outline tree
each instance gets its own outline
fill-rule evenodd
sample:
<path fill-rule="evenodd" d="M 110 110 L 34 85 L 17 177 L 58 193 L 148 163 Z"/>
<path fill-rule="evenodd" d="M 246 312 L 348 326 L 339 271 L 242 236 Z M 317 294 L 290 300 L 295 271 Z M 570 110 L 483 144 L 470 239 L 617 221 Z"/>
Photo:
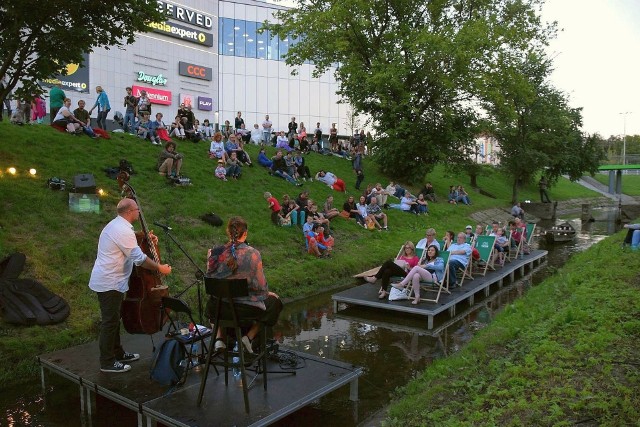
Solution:
<path fill-rule="evenodd" d="M 349 130 L 349 134 L 351 137 L 354 133 L 354 130 L 359 129 L 361 125 L 361 123 L 357 113 L 352 109 L 348 109 L 346 113 L 346 119 L 344 123 L 344 124 L 347 128 Z"/>
<path fill-rule="evenodd" d="M 289 49 L 285 59 L 289 65 L 298 66 L 309 60 L 315 64 L 314 76 L 320 75 L 333 65 L 338 64 L 335 74 L 340 84 L 339 92 L 358 112 L 370 116 L 377 134 L 372 149 L 382 171 L 399 179 L 420 180 L 439 162 L 457 162 L 465 158 L 477 131 L 476 86 L 486 72 L 486 62 L 503 48 L 524 48 L 534 39 L 544 41 L 547 34 L 534 9 L 542 0 L 478 0 L 470 1 L 448 0 L 316 0 L 308 2 L 299 0 L 296 8 L 278 13 L 281 24 L 265 24 L 265 28 L 282 37 L 291 36 L 299 41 Z"/>
<path fill-rule="evenodd" d="M 156 3 L 143 0 L 122 0 L 107 2 L 91 0 L 76 0 L 72 2 L 58 0 L 38 1 L 6 1 L 0 7 L 0 77 L 7 77 L 7 83 L 4 88 L 0 88 L 0 100 L 4 100 L 9 93 L 20 83 L 20 87 L 15 94 L 29 100 L 32 94 L 43 92 L 38 82 L 64 72 L 64 65 L 71 63 L 82 63 L 82 53 L 92 51 L 97 47 L 121 47 L 134 41 L 136 33 L 149 31 L 148 24 L 154 21 L 160 21 L 165 18 L 156 8 Z"/>
<path fill-rule="evenodd" d="M 580 129 L 582 122 L 581 108 L 570 108 L 566 96 L 547 82 L 551 71 L 550 64 L 540 49 L 533 47 L 527 52 L 509 52 L 498 57 L 491 78 L 487 79 L 482 102 L 488 116 L 488 122 L 492 123 L 492 131 L 500 143 L 500 166 L 513 180 L 512 203 L 518 201 L 518 188 L 522 183 L 531 182 L 542 169 L 550 182 L 555 182 L 562 174 L 567 174 L 571 180 L 576 180 L 585 173 L 595 173 L 604 155 L 596 138 L 585 138 Z"/>

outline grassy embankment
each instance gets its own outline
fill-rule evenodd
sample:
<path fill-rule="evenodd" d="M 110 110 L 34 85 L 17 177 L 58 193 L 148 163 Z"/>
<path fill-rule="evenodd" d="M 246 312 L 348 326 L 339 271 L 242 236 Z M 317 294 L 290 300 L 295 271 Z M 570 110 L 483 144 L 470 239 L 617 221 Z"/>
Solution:
<path fill-rule="evenodd" d="M 622 232 L 571 258 L 559 272 L 528 292 L 525 297 L 508 306 L 459 353 L 435 363 L 396 394 L 399 398 L 390 408 L 385 426 L 483 426 L 506 425 L 512 426 L 591 425 L 608 426 L 637 425 L 640 418 L 640 289 L 640 253 L 621 249 Z"/>
<path fill-rule="evenodd" d="M 632 196 L 640 196 L 640 175 L 622 175 L 622 189 L 623 193 Z M 601 183 L 608 186 L 609 182 L 609 174 L 597 174 L 593 177 Z"/>
<path fill-rule="evenodd" d="M 225 219 L 232 215 L 242 215 L 250 221 L 249 242 L 261 251 L 270 288 L 285 298 L 309 295 L 337 284 L 348 283 L 352 274 L 372 267 L 392 255 L 406 239 L 418 241 L 428 226 L 433 226 L 441 234 L 447 229 L 459 230 L 469 222 L 468 214 L 476 210 L 499 206 L 509 207 L 511 187 L 509 181 L 499 174 L 479 178 L 479 184 L 499 199 L 493 199 L 471 192 L 473 206 L 432 204 L 430 216 L 414 216 L 395 210 L 388 211 L 390 232 L 370 232 L 340 218 L 335 218 L 333 226 L 337 243 L 332 259 L 314 259 L 305 253 L 301 228 L 279 228 L 271 225 L 263 191 L 270 191 L 279 198 L 286 193 L 295 197 L 302 188 L 310 190 L 311 198 L 322 204 L 328 195 L 335 195 L 335 205 L 340 208 L 346 197 L 315 181 L 298 188 L 283 180 L 271 177 L 262 167 L 245 168 L 241 180 L 225 182 L 213 178 L 214 162 L 207 157 L 208 144 L 178 143 L 178 151 L 185 154 L 184 174 L 192 179 L 194 185 L 187 187 L 171 187 L 155 171 L 157 154 L 161 148 L 128 135 L 114 134 L 111 140 L 92 140 L 60 133 L 46 126 L 17 127 L 0 122 L 0 257 L 17 250 L 27 254 L 27 268 L 22 276 L 37 278 L 69 302 L 72 309 L 71 317 L 63 324 L 49 327 L 31 327 L 26 334 L 23 329 L 0 324 L 0 384 L 34 379 L 36 371 L 33 355 L 96 339 L 99 316 L 96 297 L 87 284 L 96 253 L 97 240 L 102 227 L 115 216 L 115 208 L 120 196 L 117 184 L 103 173 L 104 168 L 116 166 L 121 158 L 130 160 L 138 173 L 129 180 L 137 193 L 148 224 L 159 235 L 162 258 L 174 267 L 174 273 L 167 280 L 173 293 L 192 283 L 195 269 L 173 243 L 152 222 L 161 221 L 173 227 L 173 234 L 203 269 L 207 248 L 227 241 L 222 227 L 214 228 L 198 219 L 203 213 L 213 211 Z M 107 191 L 100 214 L 80 214 L 68 212 L 68 191 L 52 191 L 46 187 L 47 178 L 56 176 L 67 180 L 69 190 L 74 174 L 94 173 L 98 186 Z M 354 176 L 349 162 L 343 159 L 309 154 L 306 161 L 313 173 L 321 168 L 332 171 L 347 182 L 349 194 L 354 194 Z M 597 196 L 579 185 L 562 181 L 550 191 L 554 200 Z M 450 184 L 469 185 L 467 176 L 448 176 L 440 168 L 429 176 L 441 198 Z M 365 183 L 388 182 L 387 178 L 378 173 L 372 163 L 365 159 Z M 521 190 L 522 199 L 537 200 L 537 188 L 533 186 Z M 32 167 L 38 170 L 37 178 L 29 177 L 25 172 Z M 10 176 L 6 171 L 9 166 L 17 167 L 18 175 Z M 253 158 L 257 157 L 257 147 L 251 146 L 249 150 Z M 416 191 L 422 183 L 407 186 Z M 275 150 L 269 147 L 268 154 L 273 155 Z"/>

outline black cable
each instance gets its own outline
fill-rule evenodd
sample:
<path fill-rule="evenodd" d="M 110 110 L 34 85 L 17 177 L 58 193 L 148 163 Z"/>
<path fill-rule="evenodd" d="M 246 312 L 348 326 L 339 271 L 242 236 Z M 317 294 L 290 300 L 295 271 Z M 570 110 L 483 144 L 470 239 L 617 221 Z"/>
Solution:
<path fill-rule="evenodd" d="M 280 369 L 295 370 L 306 368 L 306 360 L 297 355 L 295 352 L 286 350 L 279 350 L 270 356 L 271 359 L 279 363 Z"/>

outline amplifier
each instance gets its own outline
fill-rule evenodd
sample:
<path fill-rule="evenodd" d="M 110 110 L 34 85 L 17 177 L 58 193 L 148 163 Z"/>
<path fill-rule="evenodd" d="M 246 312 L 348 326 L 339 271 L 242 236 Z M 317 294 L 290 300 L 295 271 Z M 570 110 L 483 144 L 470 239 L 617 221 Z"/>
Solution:
<path fill-rule="evenodd" d="M 73 186 L 72 193 L 91 194 L 96 194 L 96 187 L 95 178 L 93 174 L 80 174 L 73 177 Z"/>

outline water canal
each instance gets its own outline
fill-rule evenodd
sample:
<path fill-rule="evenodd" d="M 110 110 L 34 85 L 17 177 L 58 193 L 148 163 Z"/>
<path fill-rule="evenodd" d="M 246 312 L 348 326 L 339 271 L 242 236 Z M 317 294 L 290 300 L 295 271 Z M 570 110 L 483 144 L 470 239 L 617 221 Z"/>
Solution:
<path fill-rule="evenodd" d="M 614 215 L 602 213 L 605 220 L 582 224 L 578 218 L 567 219 L 577 230 L 576 240 L 560 245 L 549 245 L 541 238 L 537 244 L 549 252 L 548 260 L 531 273 L 484 299 L 477 301 L 474 306 L 452 319 L 445 318 L 437 320 L 433 330 L 427 331 L 425 318 L 402 318 L 361 308 L 344 310 L 334 313 L 331 295 L 334 291 L 287 304 L 274 332 L 282 346 L 319 356 L 350 363 L 365 368 L 359 383 L 359 402 L 354 403 L 348 400 L 349 389 L 345 387 L 281 420 L 277 426 L 338 426 L 377 425 L 371 419 L 387 405 L 392 392 L 429 366 L 435 359 L 442 358 L 459 350 L 505 306 L 524 294 L 527 289 L 540 283 L 565 263 L 572 254 L 582 251 L 616 231 Z M 69 383 L 53 378 L 49 385 L 46 412 L 39 382 L 4 391 L 0 395 L 0 408 L 4 408 L 0 421 L 0 425 L 17 426 L 67 426 L 81 425 L 78 389 Z M 126 425 L 112 420 L 97 419 L 92 425 L 100 426 Z M 553 223 L 540 223 L 542 227 L 549 228 Z"/>

